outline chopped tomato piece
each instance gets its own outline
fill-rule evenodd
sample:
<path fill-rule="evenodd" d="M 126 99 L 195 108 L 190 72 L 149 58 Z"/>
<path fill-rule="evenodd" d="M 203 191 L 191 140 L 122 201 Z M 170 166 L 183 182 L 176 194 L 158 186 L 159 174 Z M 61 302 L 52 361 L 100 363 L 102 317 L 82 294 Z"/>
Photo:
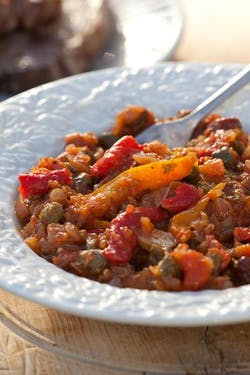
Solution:
<path fill-rule="evenodd" d="M 224 177 L 226 171 L 222 160 L 217 158 L 213 158 L 215 159 L 210 159 L 204 163 L 205 164 L 199 166 L 199 172 L 203 174 L 210 178 Z"/>
<path fill-rule="evenodd" d="M 172 254 L 179 262 L 184 273 L 184 277 L 182 285 L 182 290 L 199 290 L 205 287 L 209 280 L 213 269 L 213 265 L 212 260 L 200 253 L 194 250 L 189 249 L 187 250 L 178 252 L 178 247 Z"/>
<path fill-rule="evenodd" d="M 109 246 L 105 249 L 104 254 L 108 261 L 112 263 L 125 263 L 129 261 L 132 257 L 137 244 L 137 237 L 135 232 L 142 230 L 143 224 L 144 223 L 140 220 L 144 217 L 149 218 L 152 222 L 156 223 L 160 221 L 165 217 L 167 217 L 167 213 L 163 212 L 165 211 L 160 208 L 150 207 L 140 207 L 131 212 L 131 210 L 122 213 L 118 215 L 112 220 L 110 228 Z"/>
<path fill-rule="evenodd" d="M 194 205 L 198 202 L 200 198 L 200 194 L 197 188 L 196 189 L 193 185 L 185 184 L 187 183 L 183 183 L 176 189 L 174 197 L 167 198 L 163 200 L 161 204 L 163 208 L 164 208 L 173 213 L 178 213 L 187 209 Z"/>
<path fill-rule="evenodd" d="M 120 227 L 114 224 L 111 224 L 111 228 L 112 232 L 111 233 L 108 247 L 104 251 L 104 255 L 107 260 L 111 263 L 117 263 L 121 264 L 129 262 L 131 259 L 134 251 L 136 247 L 136 237 L 132 230 L 126 226 Z"/>
<path fill-rule="evenodd" d="M 62 184 L 69 184 L 71 180 L 70 176 L 70 172 L 66 169 L 59 169 L 55 170 L 46 172 L 41 173 L 37 172 L 25 174 L 20 174 L 18 177 L 20 184 L 19 190 L 23 198 L 27 198 L 32 195 L 41 195 L 45 193 L 49 190 L 49 180 L 55 180 Z"/>
<path fill-rule="evenodd" d="M 240 242 L 250 242 L 250 227 L 236 227 L 234 230 L 234 235 L 235 239 L 239 241 Z"/>
<path fill-rule="evenodd" d="M 153 223 L 155 224 L 161 221 L 162 220 L 167 219 L 169 216 L 167 212 L 159 207 L 139 207 L 135 209 L 142 214 L 142 216 L 149 217 L 152 222 Z"/>

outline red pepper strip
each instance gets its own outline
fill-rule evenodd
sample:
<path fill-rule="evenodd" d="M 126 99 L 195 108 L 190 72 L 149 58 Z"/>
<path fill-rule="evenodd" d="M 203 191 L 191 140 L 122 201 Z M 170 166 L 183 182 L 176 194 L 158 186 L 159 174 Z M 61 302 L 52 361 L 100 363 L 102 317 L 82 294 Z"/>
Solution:
<path fill-rule="evenodd" d="M 139 230 L 142 228 L 141 219 L 143 217 L 147 217 L 154 223 L 159 222 L 168 215 L 165 211 L 160 208 L 148 207 L 140 207 L 136 208 L 134 212 L 123 212 L 119 214 L 112 220 L 110 228 L 110 234 L 109 243 L 108 247 L 104 250 L 104 254 L 107 260 L 111 263 L 117 263 L 121 264 L 126 263 L 130 261 L 137 244 L 137 238 L 134 232 L 135 230 Z"/>
<path fill-rule="evenodd" d="M 249 242 L 250 240 L 250 227 L 236 227 L 234 230 L 234 238 L 240 242 Z"/>
<path fill-rule="evenodd" d="M 58 170 L 48 171 L 47 173 L 43 173 L 35 172 L 37 173 L 20 174 L 18 177 L 20 183 L 19 190 L 23 198 L 26 198 L 32 195 L 41 195 L 45 193 L 49 190 L 49 180 L 55 180 L 62 184 L 69 184 L 70 180 L 70 172 L 66 169 L 60 169 Z"/>
<path fill-rule="evenodd" d="M 164 199 L 161 203 L 161 206 L 166 209 L 172 213 L 178 213 L 187 209 L 194 205 L 199 201 L 200 197 L 199 191 L 193 185 L 185 184 L 187 183 L 183 183 L 176 189 L 175 194 L 175 196 L 168 198 Z"/>
<path fill-rule="evenodd" d="M 104 154 L 90 169 L 93 176 L 98 177 L 103 177 L 107 176 L 110 172 L 116 168 L 121 168 L 121 166 L 126 166 L 127 169 L 132 163 L 131 155 L 143 149 L 143 146 L 138 144 L 135 138 L 131 136 L 124 136 L 111 146 L 111 148 L 107 150 Z"/>
<path fill-rule="evenodd" d="M 194 250 L 189 249 L 189 250 L 182 252 L 178 253 L 178 250 L 174 250 L 173 255 L 178 261 L 184 273 L 184 277 L 182 285 L 182 290 L 198 290 L 204 288 L 210 279 L 213 268 L 212 260 L 200 253 Z"/>

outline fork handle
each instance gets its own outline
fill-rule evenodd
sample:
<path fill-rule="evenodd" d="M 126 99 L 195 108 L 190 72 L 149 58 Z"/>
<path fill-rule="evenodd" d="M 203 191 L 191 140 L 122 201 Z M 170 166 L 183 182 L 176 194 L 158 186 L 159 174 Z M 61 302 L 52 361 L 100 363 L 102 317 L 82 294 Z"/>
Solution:
<path fill-rule="evenodd" d="M 236 75 L 223 86 L 220 88 L 200 104 L 190 113 L 190 118 L 197 115 L 202 118 L 209 114 L 216 107 L 223 102 L 234 93 L 245 85 L 250 82 L 250 64 L 249 64 L 244 68 Z"/>

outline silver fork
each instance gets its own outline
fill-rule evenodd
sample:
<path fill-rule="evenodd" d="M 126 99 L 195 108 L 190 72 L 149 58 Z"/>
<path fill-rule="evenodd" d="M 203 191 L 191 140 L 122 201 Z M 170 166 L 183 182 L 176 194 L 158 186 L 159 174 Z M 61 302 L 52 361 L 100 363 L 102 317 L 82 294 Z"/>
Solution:
<path fill-rule="evenodd" d="M 198 122 L 211 112 L 212 110 L 231 96 L 238 90 L 248 83 L 250 82 L 250 64 L 249 64 L 244 68 L 224 85 L 200 104 L 189 114 L 179 119 L 175 120 L 166 121 L 163 123 L 156 124 L 148 128 L 139 134 L 136 138 L 141 143 L 147 142 L 151 140 L 157 139 L 165 143 L 170 147 L 184 146 L 190 138 L 191 135 Z"/>

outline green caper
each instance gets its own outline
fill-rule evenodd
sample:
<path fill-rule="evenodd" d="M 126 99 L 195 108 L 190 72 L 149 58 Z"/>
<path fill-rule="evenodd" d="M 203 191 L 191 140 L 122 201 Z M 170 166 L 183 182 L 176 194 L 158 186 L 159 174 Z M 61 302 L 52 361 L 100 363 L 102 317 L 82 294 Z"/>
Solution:
<path fill-rule="evenodd" d="M 99 239 L 98 234 L 94 233 L 89 233 L 86 239 L 86 249 L 89 250 L 94 249 L 99 247 Z"/>
<path fill-rule="evenodd" d="M 209 255 L 213 262 L 214 267 L 213 272 L 216 275 L 218 275 L 221 269 L 221 259 L 219 255 L 215 253 Z"/>
<path fill-rule="evenodd" d="M 153 250 L 153 251 L 149 253 L 148 262 L 149 265 L 156 265 L 161 261 L 164 256 L 164 252 L 159 250 Z"/>
<path fill-rule="evenodd" d="M 196 249 L 198 245 L 199 245 L 201 241 L 200 241 L 196 238 L 195 237 L 191 237 L 188 241 L 189 242 L 187 242 L 190 248 L 195 249 Z"/>
<path fill-rule="evenodd" d="M 177 263 L 170 254 L 166 254 L 160 263 L 159 264 L 159 270 L 161 275 L 164 276 L 180 277 L 181 275 L 181 271 L 178 264 Z"/>
<path fill-rule="evenodd" d="M 245 149 L 245 148 L 242 142 L 237 140 L 234 140 L 231 144 L 231 145 L 236 152 L 240 155 L 242 155 Z"/>
<path fill-rule="evenodd" d="M 74 186 L 76 191 L 80 193 L 85 194 L 89 192 L 92 184 L 93 183 L 93 179 L 91 175 L 87 173 L 83 172 L 84 173 L 81 173 L 77 176 L 74 179 Z"/>
<path fill-rule="evenodd" d="M 224 165 L 226 169 L 231 169 L 235 167 L 236 163 L 236 161 L 228 147 L 225 146 L 220 149 L 216 150 L 212 153 L 212 157 L 214 158 L 218 158 L 222 160 Z"/>
<path fill-rule="evenodd" d="M 195 166 L 194 166 L 191 171 L 191 172 L 188 176 L 183 179 L 183 181 L 184 181 L 191 184 L 196 184 L 200 179 L 200 174 L 198 168 Z"/>
<path fill-rule="evenodd" d="M 106 267 L 107 266 L 107 262 L 105 257 L 104 256 L 102 251 L 97 249 L 94 249 L 90 250 L 84 250 L 80 252 L 79 257 L 75 264 L 78 268 L 83 274 L 92 275 L 100 274 Z"/>
<path fill-rule="evenodd" d="M 214 183 L 208 183 L 208 182 L 204 180 L 200 180 L 198 184 L 198 187 L 204 191 L 204 193 L 208 193 L 215 185 Z"/>
<path fill-rule="evenodd" d="M 56 202 L 49 202 L 51 203 L 46 203 L 39 215 L 39 219 L 45 224 L 56 223 L 60 222 L 63 217 L 63 213 L 64 213 L 63 207 L 60 203 Z"/>
<path fill-rule="evenodd" d="M 110 132 L 106 132 L 101 134 L 98 139 L 100 146 L 107 150 L 109 148 L 120 138 L 114 135 Z"/>

